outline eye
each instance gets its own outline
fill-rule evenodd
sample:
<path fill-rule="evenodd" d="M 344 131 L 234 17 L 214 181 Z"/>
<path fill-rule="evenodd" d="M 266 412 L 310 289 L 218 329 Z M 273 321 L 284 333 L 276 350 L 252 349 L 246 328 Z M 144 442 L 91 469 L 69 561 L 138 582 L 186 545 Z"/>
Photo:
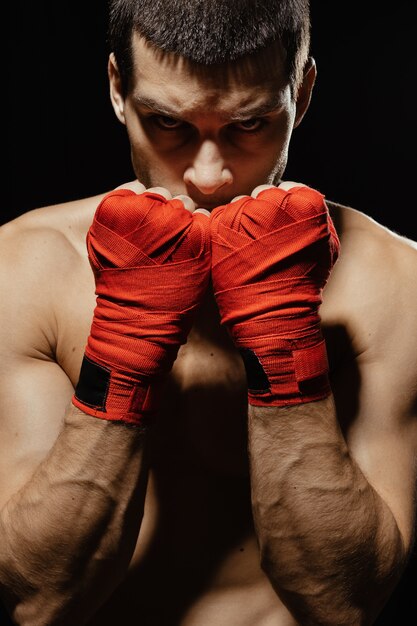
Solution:
<path fill-rule="evenodd" d="M 245 120 L 241 122 L 235 123 L 234 126 L 238 131 L 249 133 L 253 133 L 261 130 L 265 126 L 266 122 L 264 119 L 256 118 Z"/>
<path fill-rule="evenodd" d="M 158 115 L 152 117 L 157 126 L 164 130 L 177 130 L 182 127 L 184 123 L 180 121 L 173 118 L 166 116 Z"/>

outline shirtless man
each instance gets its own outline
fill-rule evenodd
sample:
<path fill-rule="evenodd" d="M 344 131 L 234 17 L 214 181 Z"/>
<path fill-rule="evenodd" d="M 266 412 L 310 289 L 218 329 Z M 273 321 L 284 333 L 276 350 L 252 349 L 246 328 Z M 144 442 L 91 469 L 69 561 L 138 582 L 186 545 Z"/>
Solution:
<path fill-rule="evenodd" d="M 416 246 L 353 209 L 327 201 L 331 219 L 319 193 L 293 183 L 282 183 L 291 133 L 308 109 L 316 72 L 309 50 L 307 3 L 288 0 L 251 3 L 188 1 L 180 13 L 176 1 L 114 0 L 111 27 L 113 53 L 108 60 L 111 96 L 116 115 L 127 127 L 137 179 L 110 194 L 32 211 L 1 228 L 0 594 L 13 622 L 20 625 L 260 626 L 367 625 L 374 622 L 402 575 L 413 544 L 417 438 L 417 355 L 412 338 L 417 335 Z M 129 221 L 153 220 L 154 227 L 130 236 Z M 296 215 L 287 231 L 275 222 Z M 240 243 L 257 254 L 234 253 Z M 324 334 L 330 375 L 320 338 Z M 125 258 L 130 274 L 119 271 Z"/>

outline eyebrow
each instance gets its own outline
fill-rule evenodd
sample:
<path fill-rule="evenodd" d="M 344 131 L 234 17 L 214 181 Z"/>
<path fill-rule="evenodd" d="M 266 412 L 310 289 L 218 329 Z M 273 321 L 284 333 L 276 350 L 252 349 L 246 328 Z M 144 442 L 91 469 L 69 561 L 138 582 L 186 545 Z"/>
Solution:
<path fill-rule="evenodd" d="M 282 98 L 280 94 L 276 94 L 267 101 L 258 105 L 249 105 L 238 109 L 225 116 L 232 122 L 237 122 L 263 116 L 270 113 L 278 112 L 283 106 Z M 172 108 L 168 105 L 159 102 L 150 97 L 138 94 L 134 94 L 133 98 L 136 104 L 148 108 L 158 114 L 166 117 L 179 118 L 186 117 L 191 112 L 184 110 Z"/>

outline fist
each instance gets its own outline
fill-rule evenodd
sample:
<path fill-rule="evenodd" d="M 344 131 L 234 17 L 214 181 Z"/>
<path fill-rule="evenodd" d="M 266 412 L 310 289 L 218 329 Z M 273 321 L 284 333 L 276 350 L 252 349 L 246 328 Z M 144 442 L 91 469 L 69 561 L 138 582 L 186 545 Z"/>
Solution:
<path fill-rule="evenodd" d="M 87 244 L 91 264 L 94 271 L 105 268 L 130 267 L 138 264 L 143 265 L 163 264 L 169 261 L 181 260 L 198 256 L 202 246 L 208 247 L 208 213 L 203 209 L 196 210 L 196 205 L 189 196 L 180 195 L 173 197 L 167 189 L 160 187 L 146 189 L 140 182 L 134 181 L 118 188 L 106 195 L 96 210 L 93 223 L 87 235 Z"/>
<path fill-rule="evenodd" d="M 339 241 L 322 194 L 306 186 L 284 183 L 278 187 L 256 188 L 251 196 L 241 196 L 229 204 L 215 209 L 210 220 L 212 247 L 212 280 L 222 322 L 228 328 L 236 346 L 241 352 L 247 372 L 250 403 L 259 405 L 290 404 L 320 399 L 329 394 L 328 369 L 325 345 L 321 332 L 318 310 L 322 300 L 322 290 L 339 253 Z"/>
<path fill-rule="evenodd" d="M 245 318 L 270 314 L 274 311 L 290 314 L 293 306 L 297 308 L 304 306 L 300 300 L 307 284 L 310 295 L 305 303 L 308 307 L 313 291 L 316 296 L 316 303 L 319 304 L 321 293 L 339 253 L 340 243 L 322 194 L 306 186 L 290 183 L 282 183 L 279 187 L 265 186 L 257 187 L 251 196 L 240 196 L 227 205 L 216 208 L 211 215 L 212 263 L 212 278 L 224 322 L 235 322 Z M 223 306 L 223 290 L 241 289 L 241 299 L 240 311 L 232 311 L 228 305 Z M 245 302 L 244 297 L 245 288 L 259 283 L 264 297 L 255 302 Z"/>

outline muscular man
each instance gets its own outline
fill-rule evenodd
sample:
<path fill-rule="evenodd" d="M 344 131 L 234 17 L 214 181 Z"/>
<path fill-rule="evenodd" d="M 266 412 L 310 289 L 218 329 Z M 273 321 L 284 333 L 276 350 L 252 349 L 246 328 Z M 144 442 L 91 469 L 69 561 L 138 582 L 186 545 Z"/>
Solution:
<path fill-rule="evenodd" d="M 25 626 L 67 625 L 220 626 L 347 626 L 374 623 L 404 571 L 413 543 L 417 438 L 417 356 L 413 339 L 417 335 L 416 246 L 353 209 L 324 200 L 322 194 L 298 183 L 282 182 L 291 134 L 308 109 L 317 70 L 309 52 L 308 3 L 291 0 L 256 2 L 114 0 L 111 7 L 109 74 L 113 109 L 128 131 L 136 180 L 102 196 L 33 211 L 4 226 L 1 233 L 0 488 L 0 594 L 13 623 Z"/>

